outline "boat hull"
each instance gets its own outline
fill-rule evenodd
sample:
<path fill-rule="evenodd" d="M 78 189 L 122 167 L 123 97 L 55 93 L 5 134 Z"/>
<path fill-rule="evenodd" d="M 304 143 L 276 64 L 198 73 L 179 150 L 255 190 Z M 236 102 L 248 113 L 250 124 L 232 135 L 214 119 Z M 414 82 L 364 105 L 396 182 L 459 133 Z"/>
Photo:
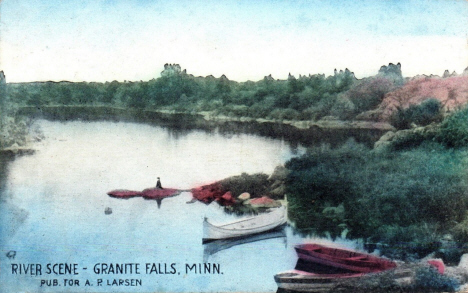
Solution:
<path fill-rule="evenodd" d="M 363 291 L 363 287 L 359 288 L 355 286 L 363 283 L 365 280 L 382 273 L 349 273 L 323 274 L 310 273 L 296 269 L 276 274 L 274 277 L 275 281 L 280 289 L 303 292 L 343 292 L 343 288 L 347 288 L 344 292 L 374 292 L 370 289 Z M 388 278 L 392 278 L 398 286 L 407 286 L 414 277 L 414 271 L 407 268 L 400 267 L 388 271 L 389 273 Z"/>
<path fill-rule="evenodd" d="M 317 274 L 296 270 L 292 270 L 277 274 L 273 277 L 279 288 L 287 290 L 299 291 L 306 292 L 322 292 L 330 290 L 337 286 L 338 282 L 344 280 L 353 279 L 357 279 L 365 275 L 361 273 L 339 274 Z"/>
<path fill-rule="evenodd" d="M 268 213 L 260 214 L 260 215 L 244 219 L 223 225 L 213 225 L 205 218 L 203 225 L 204 229 L 203 243 L 221 239 L 233 239 L 250 235 L 266 232 L 274 229 L 285 224 L 287 220 L 285 207 L 281 207 L 274 209 Z"/>
<path fill-rule="evenodd" d="M 307 262 L 321 266 L 325 266 L 339 269 L 350 272 L 359 273 L 368 273 L 384 271 L 396 267 L 396 263 L 382 258 L 367 254 L 343 249 L 328 247 L 316 244 L 304 244 L 295 246 L 295 249 L 299 258 Z"/>

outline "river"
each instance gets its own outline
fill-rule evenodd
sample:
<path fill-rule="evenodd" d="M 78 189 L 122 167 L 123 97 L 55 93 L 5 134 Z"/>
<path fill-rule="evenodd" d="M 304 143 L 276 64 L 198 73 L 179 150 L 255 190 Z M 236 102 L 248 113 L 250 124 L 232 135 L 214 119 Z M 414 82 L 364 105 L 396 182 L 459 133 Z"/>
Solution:
<path fill-rule="evenodd" d="M 273 278 L 274 274 L 294 267 L 296 260 L 293 245 L 307 241 L 294 233 L 289 227 L 265 240 L 238 245 L 216 252 L 202 244 L 202 221 L 205 216 L 217 223 L 232 220 L 235 215 L 226 215 L 217 204 L 206 205 L 199 202 L 188 204 L 192 197 L 190 192 L 182 192 L 179 196 L 164 199 L 160 207 L 153 201 L 136 198 L 126 200 L 111 198 L 105 193 L 115 189 L 141 190 L 155 185 L 158 176 L 164 187 L 187 189 L 243 173 L 272 173 L 275 167 L 304 152 L 304 148 L 296 143 L 293 147 L 288 141 L 249 134 L 231 134 L 193 130 L 181 131 L 169 127 L 125 122 L 77 121 L 66 122 L 39 120 L 35 124 L 42 129 L 46 138 L 35 145 L 35 154 L 17 157 L 9 162 L 2 171 L 4 177 L 0 186 L 0 281 L 3 292 L 31 291 L 36 292 L 220 292 L 274 292 L 277 288 Z M 118 265 L 127 265 L 127 274 L 112 274 L 109 268 Z M 202 263 L 210 263 L 210 272 L 187 269 Z M 129 279 L 118 286 L 118 279 Z M 104 212 L 106 208 L 112 208 L 111 215 Z M 67 283 L 64 279 L 79 280 Z M 103 273 L 103 265 L 109 269 Z"/>

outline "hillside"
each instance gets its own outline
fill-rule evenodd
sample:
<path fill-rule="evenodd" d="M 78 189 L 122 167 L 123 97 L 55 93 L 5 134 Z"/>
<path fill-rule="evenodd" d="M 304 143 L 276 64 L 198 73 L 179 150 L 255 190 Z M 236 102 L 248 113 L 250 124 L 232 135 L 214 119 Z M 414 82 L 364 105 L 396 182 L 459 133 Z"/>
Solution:
<path fill-rule="evenodd" d="M 382 102 L 378 108 L 383 120 L 387 120 L 397 108 L 407 108 L 411 105 L 417 105 L 428 99 L 433 98 L 440 101 L 445 112 L 451 112 L 461 108 L 468 103 L 468 70 L 465 70 L 465 74 L 458 76 L 441 77 L 435 76 L 420 76 L 412 78 L 408 81 L 400 88 L 386 94 Z"/>

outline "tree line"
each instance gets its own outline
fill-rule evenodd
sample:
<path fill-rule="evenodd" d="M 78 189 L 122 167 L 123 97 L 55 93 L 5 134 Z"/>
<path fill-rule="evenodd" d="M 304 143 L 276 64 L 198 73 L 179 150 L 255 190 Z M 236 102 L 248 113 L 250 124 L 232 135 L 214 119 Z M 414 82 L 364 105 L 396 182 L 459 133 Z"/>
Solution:
<path fill-rule="evenodd" d="M 326 116 L 333 116 L 339 119 L 352 119 L 361 113 L 377 107 L 387 92 L 394 90 L 402 85 L 401 71 L 397 74 L 380 71 L 376 76 L 358 80 L 350 70 L 337 71 L 331 76 L 319 74 L 295 77 L 290 74 L 286 80 L 274 79 L 269 75 L 258 81 L 235 82 L 223 75 L 218 78 L 212 76 L 198 77 L 188 74 L 176 64 L 166 64 L 160 77 L 149 81 L 127 82 L 119 82 L 115 81 L 102 83 L 90 82 L 43 82 L 8 84 L 8 90 L 11 100 L 22 106 L 73 105 L 103 105 L 154 110 L 171 110 L 189 112 L 211 111 L 218 115 L 286 120 L 318 120 Z"/>

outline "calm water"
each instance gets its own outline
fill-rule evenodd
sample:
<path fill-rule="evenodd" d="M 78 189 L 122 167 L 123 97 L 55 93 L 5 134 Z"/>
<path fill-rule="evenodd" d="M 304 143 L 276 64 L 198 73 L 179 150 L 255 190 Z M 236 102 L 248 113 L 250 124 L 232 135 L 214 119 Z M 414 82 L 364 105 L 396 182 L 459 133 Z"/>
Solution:
<path fill-rule="evenodd" d="M 30 291 L 35 292 L 116 292 L 253 291 L 257 292 L 276 291 L 276 285 L 273 279 L 274 274 L 294 267 L 296 258 L 293 246 L 304 241 L 286 228 L 283 234 L 288 237 L 280 237 L 239 245 L 210 254 L 202 244 L 202 222 L 205 215 L 215 222 L 225 222 L 235 217 L 224 214 L 220 206 L 198 203 L 186 204 L 192 197 L 188 191 L 176 197 L 164 199 L 159 209 L 156 202 L 137 198 L 122 200 L 111 198 L 105 192 L 115 189 L 141 190 L 155 185 L 158 175 L 165 187 L 186 189 L 243 173 L 272 172 L 277 165 L 282 164 L 293 156 L 302 152 L 301 148 L 291 148 L 286 142 L 249 135 L 234 135 L 229 137 L 195 131 L 180 133 L 165 128 L 139 124 L 100 122 L 51 122 L 42 120 L 37 122 L 47 138 L 36 145 L 38 151 L 33 155 L 20 157 L 9 163 L 6 173 L 7 179 L 1 190 L 0 223 L 0 292 Z M 114 275 L 95 274 L 92 267 L 99 263 L 140 263 L 140 274 Z M 46 275 L 47 263 L 77 263 L 79 276 Z M 221 274 L 186 274 L 185 264 L 198 264 L 203 262 L 219 264 Z M 42 264 L 42 275 L 11 275 L 11 264 L 32 264 Z M 167 263 L 169 273 L 174 262 L 177 274 L 146 274 L 145 263 Z M 142 285 L 137 287 L 106 286 L 106 280 L 120 279 L 140 279 Z M 61 287 L 40 286 L 41 280 L 57 279 Z M 78 279 L 81 286 L 63 287 L 63 279 Z M 17 251 L 14 258 L 5 256 L 10 251 Z M 114 213 L 107 215 L 103 211 L 109 206 Z M 97 279 L 103 279 L 103 286 L 96 286 Z M 84 286 L 87 279 L 94 286 Z"/>

